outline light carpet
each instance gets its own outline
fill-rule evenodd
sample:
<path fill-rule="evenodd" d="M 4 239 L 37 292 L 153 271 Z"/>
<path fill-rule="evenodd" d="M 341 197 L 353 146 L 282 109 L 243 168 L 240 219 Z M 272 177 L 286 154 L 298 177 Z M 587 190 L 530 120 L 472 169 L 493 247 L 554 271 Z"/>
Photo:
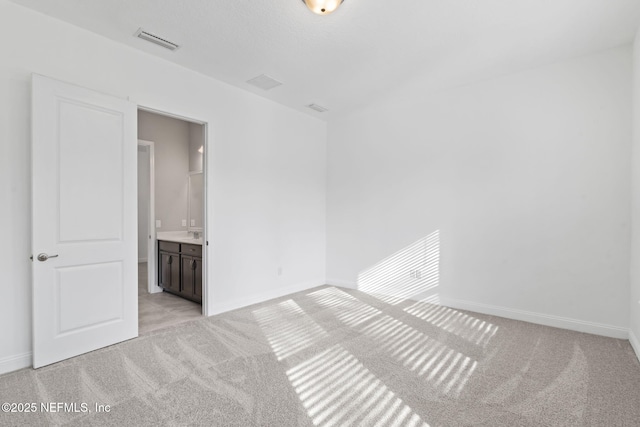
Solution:
<path fill-rule="evenodd" d="M 328 287 L 320 287 L 213 317 L 185 323 L 37 370 L 28 369 L 0 376 L 0 398 L 1 402 L 32 403 L 54 402 L 86 404 L 90 412 L 0 413 L 0 426 L 19 425 L 123 426 L 127 425 L 290 426 L 640 426 L 640 364 L 627 341 L 562 330 L 408 300 L 379 298 L 357 291 Z M 95 405 L 110 405 L 110 412 L 95 412 Z"/>

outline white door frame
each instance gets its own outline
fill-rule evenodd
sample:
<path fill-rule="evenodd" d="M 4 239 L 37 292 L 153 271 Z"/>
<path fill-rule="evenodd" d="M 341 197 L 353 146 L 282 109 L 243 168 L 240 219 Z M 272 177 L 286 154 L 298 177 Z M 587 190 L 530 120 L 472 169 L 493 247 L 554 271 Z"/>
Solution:
<path fill-rule="evenodd" d="M 147 248 L 147 264 L 148 274 L 147 287 L 149 293 L 155 293 L 162 292 L 162 288 L 158 286 L 157 277 L 157 262 L 156 239 L 155 216 L 155 142 L 138 139 L 138 146 L 148 147 L 149 153 L 149 190 L 148 213 Z"/>
<path fill-rule="evenodd" d="M 206 316 L 214 315 L 210 312 L 209 301 L 209 296 L 212 292 L 213 286 L 209 279 L 208 269 L 208 248 L 210 231 L 208 225 L 208 183 L 209 171 L 208 162 L 209 124 L 205 121 L 145 106 L 138 104 L 137 106 L 139 111 L 143 111 L 176 119 L 201 125 L 203 126 L 203 162 L 202 169 L 204 185 L 203 189 L 204 193 L 203 198 L 204 209 L 203 228 L 202 235 L 203 239 L 202 256 L 203 277 L 202 298 L 202 314 Z M 153 225 L 155 237 L 155 218 Z M 154 254 L 155 252 L 155 243 L 154 245 Z"/>

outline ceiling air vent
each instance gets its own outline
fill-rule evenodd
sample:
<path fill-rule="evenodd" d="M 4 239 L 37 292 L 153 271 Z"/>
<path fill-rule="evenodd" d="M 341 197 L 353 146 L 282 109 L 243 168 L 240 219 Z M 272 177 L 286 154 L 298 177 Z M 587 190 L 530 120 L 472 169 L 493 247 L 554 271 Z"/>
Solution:
<path fill-rule="evenodd" d="M 318 112 L 322 113 L 328 111 L 328 109 L 324 107 L 317 104 L 312 103 L 312 104 L 307 105 L 307 107 Z"/>
<path fill-rule="evenodd" d="M 269 76 L 263 74 L 258 76 L 247 81 L 248 83 L 266 91 L 281 85 L 283 83 L 276 80 Z"/>
<path fill-rule="evenodd" d="M 134 35 L 139 38 L 153 43 L 163 47 L 172 51 L 178 49 L 179 45 L 176 44 L 165 39 L 145 31 L 141 28 L 139 28 Z"/>

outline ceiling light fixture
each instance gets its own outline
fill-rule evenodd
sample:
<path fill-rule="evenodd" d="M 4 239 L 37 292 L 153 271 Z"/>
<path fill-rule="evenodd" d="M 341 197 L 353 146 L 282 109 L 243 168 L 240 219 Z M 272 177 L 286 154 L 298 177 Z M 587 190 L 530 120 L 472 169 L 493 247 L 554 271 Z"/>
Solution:
<path fill-rule="evenodd" d="M 342 4 L 344 0 L 302 0 L 312 12 L 321 15 L 328 15 L 334 11 Z"/>

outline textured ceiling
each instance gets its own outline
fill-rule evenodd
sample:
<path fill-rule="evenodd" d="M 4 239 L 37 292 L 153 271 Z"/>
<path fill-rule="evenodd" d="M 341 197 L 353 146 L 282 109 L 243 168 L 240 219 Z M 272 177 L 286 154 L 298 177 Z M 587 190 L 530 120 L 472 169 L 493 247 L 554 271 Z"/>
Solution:
<path fill-rule="evenodd" d="M 631 42 L 640 22 L 640 0 L 634 0 L 346 0 L 336 12 L 327 16 L 314 15 L 298 0 L 11 0 L 23 5 L 192 69 L 312 115 L 325 119 L 364 105 L 400 84 L 414 84 L 433 89 L 474 81 L 616 46 Z M 139 27 L 175 42 L 181 46 L 179 50 L 171 52 L 132 36 Z M 285 84 L 266 92 L 248 85 L 245 81 L 264 72 Z M 316 113 L 303 106 L 315 102 L 330 109 L 328 113 Z"/>

